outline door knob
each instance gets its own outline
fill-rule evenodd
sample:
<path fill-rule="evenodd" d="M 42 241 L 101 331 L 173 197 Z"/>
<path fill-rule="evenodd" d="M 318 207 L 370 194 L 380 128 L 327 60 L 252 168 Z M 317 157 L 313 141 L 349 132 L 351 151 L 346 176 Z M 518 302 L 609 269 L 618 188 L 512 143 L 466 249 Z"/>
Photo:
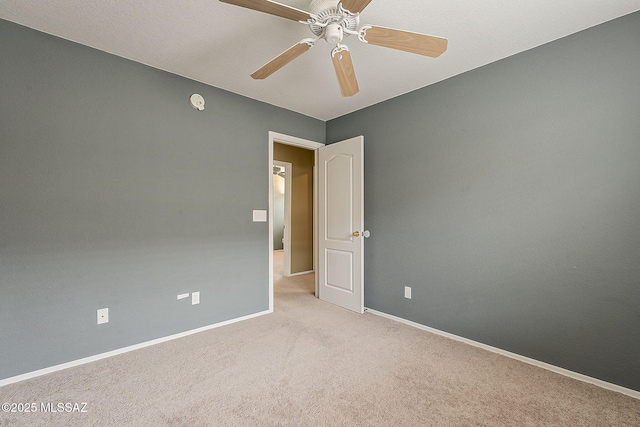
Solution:
<path fill-rule="evenodd" d="M 354 231 L 352 235 L 355 237 L 359 237 L 361 236 L 366 238 L 370 237 L 370 232 L 367 230 L 366 230 L 362 232 L 362 233 L 358 231 Z"/>
<path fill-rule="evenodd" d="M 354 237 L 358 237 L 360 236 L 360 232 L 358 231 L 354 231 L 353 234 Z"/>

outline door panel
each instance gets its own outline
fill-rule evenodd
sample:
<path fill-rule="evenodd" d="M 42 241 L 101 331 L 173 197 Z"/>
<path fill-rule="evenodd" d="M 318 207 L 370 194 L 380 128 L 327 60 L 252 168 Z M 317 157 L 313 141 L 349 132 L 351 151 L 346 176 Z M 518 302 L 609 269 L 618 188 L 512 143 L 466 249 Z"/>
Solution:
<path fill-rule="evenodd" d="M 354 232 L 363 230 L 364 221 L 363 162 L 364 138 L 361 136 L 323 147 L 318 150 L 318 204 L 319 247 L 318 268 L 319 298 L 359 313 L 364 313 L 364 245 L 363 238 L 354 236 Z"/>
<path fill-rule="evenodd" d="M 327 274 L 326 285 L 337 289 L 353 293 L 353 254 L 348 251 L 341 251 L 330 249 L 326 249 L 326 256 Z"/>
<path fill-rule="evenodd" d="M 345 183 L 351 183 L 353 174 L 353 156 L 342 153 L 331 158 L 326 161 L 326 178 L 327 180 L 325 188 L 326 193 L 327 229 L 327 239 L 336 240 L 345 240 L 350 239 L 352 227 L 352 223 L 354 204 L 353 196 L 350 185 L 345 185 Z"/>

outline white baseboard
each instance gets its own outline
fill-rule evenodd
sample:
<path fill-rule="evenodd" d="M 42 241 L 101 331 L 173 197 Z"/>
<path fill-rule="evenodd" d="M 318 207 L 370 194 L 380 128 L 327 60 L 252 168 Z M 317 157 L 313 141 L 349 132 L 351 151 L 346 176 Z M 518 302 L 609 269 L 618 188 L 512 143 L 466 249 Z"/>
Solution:
<path fill-rule="evenodd" d="M 293 273 L 286 277 L 290 277 L 302 275 L 312 273 L 315 271 L 313 270 L 309 270 L 301 272 Z"/>
<path fill-rule="evenodd" d="M 224 326 L 257 317 L 267 314 L 272 313 L 272 309 L 264 311 L 210 325 L 191 330 L 168 336 L 137 344 L 115 350 L 84 358 L 49 367 L 0 380 L 0 387 L 50 373 L 81 365 L 125 353 L 172 340 Z"/>
<path fill-rule="evenodd" d="M 581 381 L 595 385 L 612 391 L 621 393 L 636 399 L 640 399 L 640 392 L 611 383 L 591 377 L 559 367 L 514 353 L 488 345 L 462 337 L 433 328 L 402 318 L 372 309 L 366 308 L 365 311 L 386 318 L 426 331 L 461 342 L 529 364 L 538 367 Z"/>

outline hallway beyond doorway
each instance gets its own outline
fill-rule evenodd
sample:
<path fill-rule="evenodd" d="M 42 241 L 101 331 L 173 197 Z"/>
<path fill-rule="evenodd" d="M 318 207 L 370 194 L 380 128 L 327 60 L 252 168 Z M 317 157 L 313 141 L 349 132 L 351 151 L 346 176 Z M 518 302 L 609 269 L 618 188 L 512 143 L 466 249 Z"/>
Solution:
<path fill-rule="evenodd" d="M 281 305 L 283 300 L 282 296 L 294 294 L 309 294 L 309 296 L 315 298 L 315 272 L 288 277 L 284 276 L 284 250 L 275 250 L 273 253 L 273 277 L 275 300 L 275 310 L 283 308 Z M 285 300 L 291 301 L 289 298 Z"/>

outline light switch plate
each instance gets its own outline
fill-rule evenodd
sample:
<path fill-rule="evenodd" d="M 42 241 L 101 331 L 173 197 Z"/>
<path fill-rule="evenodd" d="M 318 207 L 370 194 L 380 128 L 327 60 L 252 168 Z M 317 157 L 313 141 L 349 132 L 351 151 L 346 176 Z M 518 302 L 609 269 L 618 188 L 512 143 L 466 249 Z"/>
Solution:
<path fill-rule="evenodd" d="M 199 291 L 197 292 L 193 292 L 192 295 L 192 305 L 195 305 L 200 303 L 200 293 Z"/>
<path fill-rule="evenodd" d="M 253 222 L 266 222 L 267 220 L 267 211 L 265 210 L 253 210 Z"/>
<path fill-rule="evenodd" d="M 405 286 L 404 293 L 404 297 L 408 299 L 411 299 L 411 287 Z"/>
<path fill-rule="evenodd" d="M 109 310 L 108 308 L 104 308 L 102 309 L 98 309 L 97 312 L 97 324 L 109 323 Z"/>

